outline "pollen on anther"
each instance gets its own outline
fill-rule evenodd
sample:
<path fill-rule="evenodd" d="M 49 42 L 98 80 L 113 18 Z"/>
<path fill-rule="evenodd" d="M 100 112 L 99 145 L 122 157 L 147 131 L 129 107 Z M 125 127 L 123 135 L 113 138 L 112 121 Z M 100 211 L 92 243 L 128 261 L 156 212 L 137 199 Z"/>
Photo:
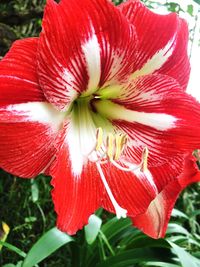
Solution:
<path fill-rule="evenodd" d="M 115 160 L 119 160 L 120 157 L 127 142 L 127 138 L 126 134 L 121 134 L 123 133 L 117 134 L 109 133 L 104 137 L 102 128 L 98 128 L 97 130 L 97 134 L 96 151 L 99 152 L 100 150 L 104 152 L 104 153 L 110 161 Z"/>

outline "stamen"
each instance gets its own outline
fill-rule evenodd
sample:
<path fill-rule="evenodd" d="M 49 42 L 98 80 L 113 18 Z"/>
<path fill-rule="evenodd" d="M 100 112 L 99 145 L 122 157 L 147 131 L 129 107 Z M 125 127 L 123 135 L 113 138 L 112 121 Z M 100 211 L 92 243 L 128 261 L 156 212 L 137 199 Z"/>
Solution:
<path fill-rule="evenodd" d="M 126 135 L 122 134 L 118 135 L 117 135 L 115 140 L 116 142 L 116 148 L 115 155 L 114 159 L 117 160 L 119 160 L 121 154 L 126 143 L 127 143 L 127 139 Z"/>
<path fill-rule="evenodd" d="M 137 170 L 141 168 L 143 163 L 142 162 L 137 166 L 132 165 L 128 168 L 122 166 L 115 161 L 114 160 L 110 160 L 110 161 L 114 166 L 123 171 L 128 172 Z"/>
<path fill-rule="evenodd" d="M 105 146 L 104 143 L 103 136 L 103 132 L 102 128 L 98 128 L 97 131 L 97 137 L 96 148 L 96 152 L 103 150 L 109 159 L 110 160 L 117 160 L 120 158 L 120 154 L 121 155 L 125 145 L 127 142 L 127 138 L 126 134 L 121 134 L 115 135 L 111 133 L 109 133 L 106 139 Z"/>
<path fill-rule="evenodd" d="M 107 182 L 104 174 L 103 171 L 99 162 L 97 162 L 96 165 L 98 170 L 103 183 L 109 197 L 112 203 L 114 208 L 115 208 L 116 215 L 118 219 L 122 218 L 126 218 L 127 216 L 127 210 L 126 210 L 119 206 L 119 205 L 114 197 L 110 188 Z"/>
<path fill-rule="evenodd" d="M 97 131 L 97 140 L 96 147 L 96 151 L 99 151 L 100 150 L 103 143 L 103 132 L 102 128 L 98 128 Z"/>
<path fill-rule="evenodd" d="M 109 133 L 107 140 L 107 153 L 108 157 L 110 160 L 113 159 L 114 149 L 114 137 L 112 133 Z"/>
<path fill-rule="evenodd" d="M 106 180 L 105 176 L 101 167 L 102 164 L 109 162 L 119 169 L 126 172 L 135 171 L 139 169 L 143 172 L 148 171 L 148 148 L 144 148 L 142 155 L 141 163 L 138 165 L 131 164 L 127 162 L 122 159 L 122 163 L 128 167 L 121 166 L 117 161 L 119 160 L 122 153 L 127 142 L 127 134 L 118 134 L 114 135 L 113 133 L 109 133 L 104 140 L 103 132 L 102 128 L 98 128 L 97 133 L 96 148 L 90 153 L 88 157 L 91 161 L 95 162 L 102 181 L 115 210 L 117 218 L 125 218 L 127 215 L 127 210 L 119 206 Z"/>
<path fill-rule="evenodd" d="M 145 147 L 143 151 L 142 157 L 142 161 L 143 163 L 142 164 L 141 171 L 144 172 L 148 170 L 148 156 L 149 152 L 147 147 Z"/>

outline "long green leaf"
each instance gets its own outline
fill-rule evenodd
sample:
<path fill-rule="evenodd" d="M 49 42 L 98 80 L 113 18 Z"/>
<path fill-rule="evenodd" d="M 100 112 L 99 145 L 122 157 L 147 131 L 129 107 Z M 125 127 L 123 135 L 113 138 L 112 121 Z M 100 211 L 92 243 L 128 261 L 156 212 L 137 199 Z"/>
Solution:
<path fill-rule="evenodd" d="M 158 258 L 155 256 L 154 251 L 151 250 L 146 248 L 141 248 L 143 249 L 136 249 L 125 251 L 114 256 L 109 258 L 103 262 L 96 265 L 98 266 L 95 267 L 129 267 L 136 263 L 139 263 L 147 261 L 156 261 Z"/>
<path fill-rule="evenodd" d="M 200 267 L 200 260 L 197 259 L 187 252 L 182 248 L 172 242 L 168 241 L 171 246 L 172 247 L 174 252 L 178 257 L 183 267 Z"/>
<path fill-rule="evenodd" d="M 21 250 L 15 246 L 6 242 L 4 242 L 0 241 L 0 245 L 4 246 L 5 247 L 14 252 L 22 257 L 26 257 L 26 253 Z"/>
<path fill-rule="evenodd" d="M 60 231 L 55 227 L 44 234 L 33 246 L 27 254 L 27 255 L 22 265 L 22 267 L 32 267 L 46 258 L 62 246 L 74 240 L 73 239 L 73 238 L 64 233 Z"/>
<path fill-rule="evenodd" d="M 153 262 L 146 262 L 145 261 L 144 266 L 159 267 L 180 267 L 180 265 L 170 263 L 164 262 L 157 262 L 151 261 Z"/>

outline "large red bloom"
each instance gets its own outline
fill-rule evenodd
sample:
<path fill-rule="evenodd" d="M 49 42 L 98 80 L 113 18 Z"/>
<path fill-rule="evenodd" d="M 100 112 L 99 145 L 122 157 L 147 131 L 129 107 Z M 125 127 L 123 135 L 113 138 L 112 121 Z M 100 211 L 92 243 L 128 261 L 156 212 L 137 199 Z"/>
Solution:
<path fill-rule="evenodd" d="M 0 166 L 7 171 L 22 177 L 34 177 L 40 173 L 47 173 L 53 177 L 52 184 L 54 188 L 52 194 L 58 218 L 57 224 L 60 229 L 73 234 L 87 223 L 89 217 L 98 207 L 102 206 L 121 217 L 130 216 L 141 229 L 145 220 L 150 226 L 149 217 L 157 202 L 161 203 L 164 228 L 169 217 L 164 215 L 169 207 L 165 202 L 169 199 L 171 209 L 181 188 L 180 181 L 184 155 L 199 147 L 200 139 L 200 104 L 185 92 L 190 70 L 187 54 L 188 31 L 186 23 L 175 14 L 164 16 L 154 14 L 137 0 L 131 0 L 117 8 L 107 0 L 61 0 L 59 4 L 52 0 L 48 0 L 44 15 L 42 32 L 39 38 L 31 38 L 15 42 L 11 49 L 0 63 Z M 144 229 L 150 235 L 159 237 L 163 235 L 163 230 L 156 234 L 157 228 L 164 229 L 155 222 L 155 232 Z M 175 193 L 171 185 L 177 187 Z"/>

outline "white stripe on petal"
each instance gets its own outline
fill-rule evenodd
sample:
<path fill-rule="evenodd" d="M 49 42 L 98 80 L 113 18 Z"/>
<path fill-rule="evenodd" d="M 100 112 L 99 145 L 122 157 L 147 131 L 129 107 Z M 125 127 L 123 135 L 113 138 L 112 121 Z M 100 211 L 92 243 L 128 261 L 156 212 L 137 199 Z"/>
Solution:
<path fill-rule="evenodd" d="M 98 101 L 95 103 L 95 107 L 96 107 L 98 112 L 99 112 L 104 116 L 110 119 L 115 120 L 121 120 L 134 123 L 138 123 L 155 128 L 155 129 L 163 131 L 168 130 L 175 127 L 176 125 L 177 118 L 174 117 L 174 116 L 162 113 L 154 113 L 140 112 L 127 109 L 124 107 L 120 105 L 116 104 L 111 101 L 107 100 L 101 100 L 103 101 Z"/>
<path fill-rule="evenodd" d="M 3 113 L 4 111 L 12 113 L 11 114 L 11 116 L 17 116 L 17 120 L 20 122 L 37 122 L 45 124 L 49 124 L 54 130 L 58 130 L 60 127 L 66 115 L 66 113 L 61 112 L 55 109 L 51 104 L 44 102 L 30 102 L 26 103 L 10 105 L 6 106 L 7 107 L 0 108 L 0 121 L 3 122 L 3 121 L 8 122 L 8 118 L 3 118 Z M 1 119 L 1 115 L 2 113 L 2 117 Z"/>
<path fill-rule="evenodd" d="M 136 71 L 131 75 L 131 79 L 134 79 L 138 77 L 146 75 L 151 74 L 162 67 L 167 61 L 170 56 L 172 55 L 174 48 L 175 40 L 175 36 L 164 48 L 160 50 L 155 54 L 154 54 L 152 58 L 151 58 L 145 63 L 141 69 Z"/>
<path fill-rule="evenodd" d="M 100 81 L 101 71 L 101 61 L 100 52 L 101 54 L 100 48 L 97 37 L 94 33 L 91 38 L 82 46 L 82 49 L 84 53 L 87 65 L 89 79 L 88 86 L 87 90 L 84 95 L 89 95 L 96 91 L 98 87 Z"/>
<path fill-rule="evenodd" d="M 95 148 L 96 144 L 96 128 L 94 123 L 92 119 L 91 112 L 88 107 L 88 103 L 84 101 L 74 105 L 71 115 L 70 122 L 67 134 L 67 140 L 72 168 L 73 174 L 78 177 L 81 173 L 84 165 L 87 161 L 89 156 Z"/>

